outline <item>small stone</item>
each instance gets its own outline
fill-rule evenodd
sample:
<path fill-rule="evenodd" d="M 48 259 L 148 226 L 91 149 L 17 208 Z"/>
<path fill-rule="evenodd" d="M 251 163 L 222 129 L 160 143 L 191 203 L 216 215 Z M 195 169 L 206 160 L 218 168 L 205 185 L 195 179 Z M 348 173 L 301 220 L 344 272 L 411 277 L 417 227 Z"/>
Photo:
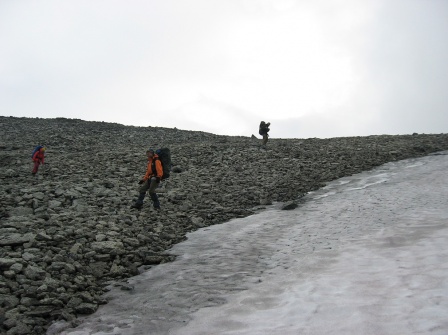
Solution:
<path fill-rule="evenodd" d="M 290 202 L 288 202 L 284 204 L 281 208 L 283 210 L 292 210 L 298 207 L 298 204 L 296 202 L 292 201 Z"/>

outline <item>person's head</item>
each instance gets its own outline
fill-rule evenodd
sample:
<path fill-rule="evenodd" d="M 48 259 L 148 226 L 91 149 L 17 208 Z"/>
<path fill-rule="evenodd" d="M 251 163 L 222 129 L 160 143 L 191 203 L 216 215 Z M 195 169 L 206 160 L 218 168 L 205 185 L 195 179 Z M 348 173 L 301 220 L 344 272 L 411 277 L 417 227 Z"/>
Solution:
<path fill-rule="evenodd" d="M 148 158 L 152 158 L 154 155 L 154 150 L 152 149 L 148 149 L 146 152 L 146 154 Z"/>
<path fill-rule="evenodd" d="M 40 150 L 41 152 L 45 152 L 46 151 L 46 147 L 42 147 Z"/>

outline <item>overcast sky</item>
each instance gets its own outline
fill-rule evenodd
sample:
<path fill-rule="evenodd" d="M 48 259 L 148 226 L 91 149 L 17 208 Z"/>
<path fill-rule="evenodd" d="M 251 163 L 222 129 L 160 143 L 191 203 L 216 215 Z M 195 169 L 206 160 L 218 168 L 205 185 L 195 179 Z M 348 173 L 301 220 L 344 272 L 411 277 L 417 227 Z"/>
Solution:
<path fill-rule="evenodd" d="M 129 125 L 172 127 L 230 135 L 257 135 L 260 120 L 271 121 L 271 136 L 278 138 L 332 137 L 379 134 L 448 133 L 448 0 L 132 0 L 0 0 L 0 116 L 61 117 L 113 122 Z"/>

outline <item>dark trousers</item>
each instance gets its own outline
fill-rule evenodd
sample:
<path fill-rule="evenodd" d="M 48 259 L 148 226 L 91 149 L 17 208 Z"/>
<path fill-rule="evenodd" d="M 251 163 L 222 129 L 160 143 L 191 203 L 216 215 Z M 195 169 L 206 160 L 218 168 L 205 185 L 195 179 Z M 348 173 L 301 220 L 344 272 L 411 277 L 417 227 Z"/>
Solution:
<path fill-rule="evenodd" d="M 40 161 L 38 160 L 36 161 L 34 161 L 34 166 L 32 172 L 34 174 L 36 174 L 38 172 L 39 164 L 40 166 Z"/>
<path fill-rule="evenodd" d="M 155 193 L 156 188 L 160 185 L 160 182 L 157 182 L 155 177 L 152 177 L 145 181 L 139 188 L 139 193 L 145 193 L 148 191 L 149 194 Z"/>
<path fill-rule="evenodd" d="M 156 188 L 160 185 L 160 182 L 157 182 L 156 178 L 152 177 L 144 182 L 139 188 L 139 196 L 136 205 L 140 208 L 143 204 L 146 192 L 148 191 L 152 201 L 155 208 L 160 208 L 160 202 L 159 202 L 157 194 L 155 192 Z"/>
<path fill-rule="evenodd" d="M 266 144 L 268 140 L 268 134 L 266 133 L 267 134 L 263 134 L 262 144 L 263 146 L 266 145 Z"/>

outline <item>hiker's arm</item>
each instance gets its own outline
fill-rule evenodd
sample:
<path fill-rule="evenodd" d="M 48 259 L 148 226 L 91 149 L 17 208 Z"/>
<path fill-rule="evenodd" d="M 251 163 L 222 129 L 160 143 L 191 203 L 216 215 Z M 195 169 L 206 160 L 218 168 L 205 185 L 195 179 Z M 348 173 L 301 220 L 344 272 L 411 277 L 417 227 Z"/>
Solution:
<path fill-rule="evenodd" d="M 151 164 L 148 164 L 146 173 L 145 174 L 143 178 L 141 179 L 145 181 L 148 180 L 150 175 L 151 175 L 152 171 Z"/>

